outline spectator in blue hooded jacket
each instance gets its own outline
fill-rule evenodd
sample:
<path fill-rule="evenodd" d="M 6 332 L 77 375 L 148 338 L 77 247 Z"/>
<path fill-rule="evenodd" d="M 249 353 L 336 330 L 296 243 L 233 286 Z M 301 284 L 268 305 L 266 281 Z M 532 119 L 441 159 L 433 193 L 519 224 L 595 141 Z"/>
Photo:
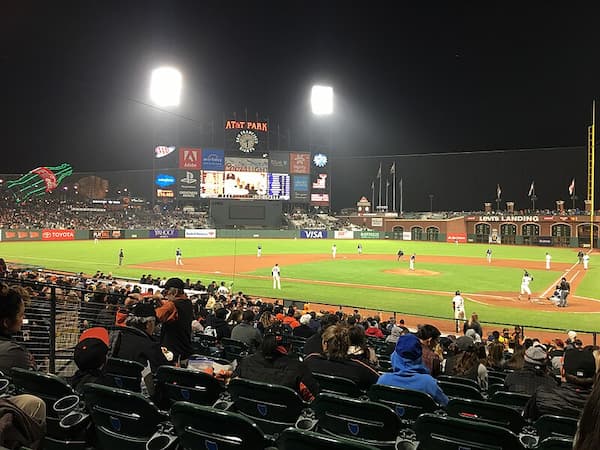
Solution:
<path fill-rule="evenodd" d="M 385 373 L 380 376 L 377 382 L 379 384 L 399 387 L 416 391 L 420 391 L 429 394 L 439 405 L 446 406 L 448 403 L 448 399 L 422 362 L 422 348 L 419 340 L 414 334 L 407 334 L 399 337 L 394 351 L 391 356 L 392 373 Z"/>

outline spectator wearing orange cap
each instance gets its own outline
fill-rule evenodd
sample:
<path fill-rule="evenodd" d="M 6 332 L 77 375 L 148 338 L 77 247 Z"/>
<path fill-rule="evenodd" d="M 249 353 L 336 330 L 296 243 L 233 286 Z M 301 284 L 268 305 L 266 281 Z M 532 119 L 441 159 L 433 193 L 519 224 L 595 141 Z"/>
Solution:
<path fill-rule="evenodd" d="M 70 384 L 77 392 L 82 393 L 83 387 L 86 383 L 96 383 L 102 376 L 102 370 L 106 362 L 109 348 L 109 335 L 107 329 L 100 327 L 86 329 L 80 336 L 79 341 L 74 350 L 74 360 L 78 369 L 71 379 Z"/>

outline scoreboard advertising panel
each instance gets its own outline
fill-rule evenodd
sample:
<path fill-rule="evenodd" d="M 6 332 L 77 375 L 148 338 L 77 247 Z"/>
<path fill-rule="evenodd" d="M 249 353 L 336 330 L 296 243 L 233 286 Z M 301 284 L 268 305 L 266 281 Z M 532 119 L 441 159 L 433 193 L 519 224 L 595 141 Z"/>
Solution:
<path fill-rule="evenodd" d="M 330 206 L 330 183 L 329 160 L 328 155 L 320 152 L 312 154 L 311 163 L 311 187 L 310 204 L 317 206 Z"/>

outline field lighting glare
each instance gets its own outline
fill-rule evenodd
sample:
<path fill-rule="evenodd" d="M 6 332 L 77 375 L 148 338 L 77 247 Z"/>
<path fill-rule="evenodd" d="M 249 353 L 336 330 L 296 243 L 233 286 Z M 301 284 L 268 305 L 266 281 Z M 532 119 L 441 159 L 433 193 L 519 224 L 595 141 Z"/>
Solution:
<path fill-rule="evenodd" d="M 161 107 L 178 106 L 180 101 L 180 97 L 182 85 L 182 75 L 177 69 L 170 67 L 163 67 L 152 70 L 150 88 L 150 98 L 155 104 Z"/>
<path fill-rule="evenodd" d="M 333 113 L 333 89 L 332 87 L 316 85 L 312 87 L 311 98 L 311 102 L 312 110 L 313 114 L 320 115 L 327 115 Z"/>

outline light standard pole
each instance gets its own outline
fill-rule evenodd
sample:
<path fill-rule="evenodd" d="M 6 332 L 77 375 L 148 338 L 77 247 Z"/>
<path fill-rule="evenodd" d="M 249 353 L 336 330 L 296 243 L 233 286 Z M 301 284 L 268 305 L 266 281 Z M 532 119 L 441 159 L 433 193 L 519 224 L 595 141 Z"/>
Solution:
<path fill-rule="evenodd" d="M 313 85 L 311 92 L 311 106 L 312 114 L 316 116 L 332 116 L 334 109 L 334 99 L 333 88 L 329 86 L 317 85 Z M 332 134 L 331 123 L 330 121 L 328 132 L 329 148 L 328 152 L 329 156 L 329 161 L 327 162 L 329 169 L 327 172 L 326 187 L 326 192 L 328 196 L 328 206 L 331 211 L 332 172 L 331 168 L 332 147 Z M 309 152 L 310 150 L 310 142 L 309 144 Z"/>
<path fill-rule="evenodd" d="M 160 67 L 155 69 L 151 72 L 151 76 L 149 93 L 152 103 L 157 106 L 160 111 L 163 111 L 163 108 L 179 107 L 182 87 L 182 76 L 180 71 L 173 67 Z M 156 202 L 156 195 L 155 180 L 156 174 L 155 161 L 156 155 L 153 155 L 153 169 L 152 184 L 153 206 Z M 154 141 L 153 145 L 157 146 L 157 124 L 154 125 Z"/>
<path fill-rule="evenodd" d="M 429 194 L 430 206 L 430 212 L 432 215 L 433 211 L 433 202 L 434 194 Z"/>

